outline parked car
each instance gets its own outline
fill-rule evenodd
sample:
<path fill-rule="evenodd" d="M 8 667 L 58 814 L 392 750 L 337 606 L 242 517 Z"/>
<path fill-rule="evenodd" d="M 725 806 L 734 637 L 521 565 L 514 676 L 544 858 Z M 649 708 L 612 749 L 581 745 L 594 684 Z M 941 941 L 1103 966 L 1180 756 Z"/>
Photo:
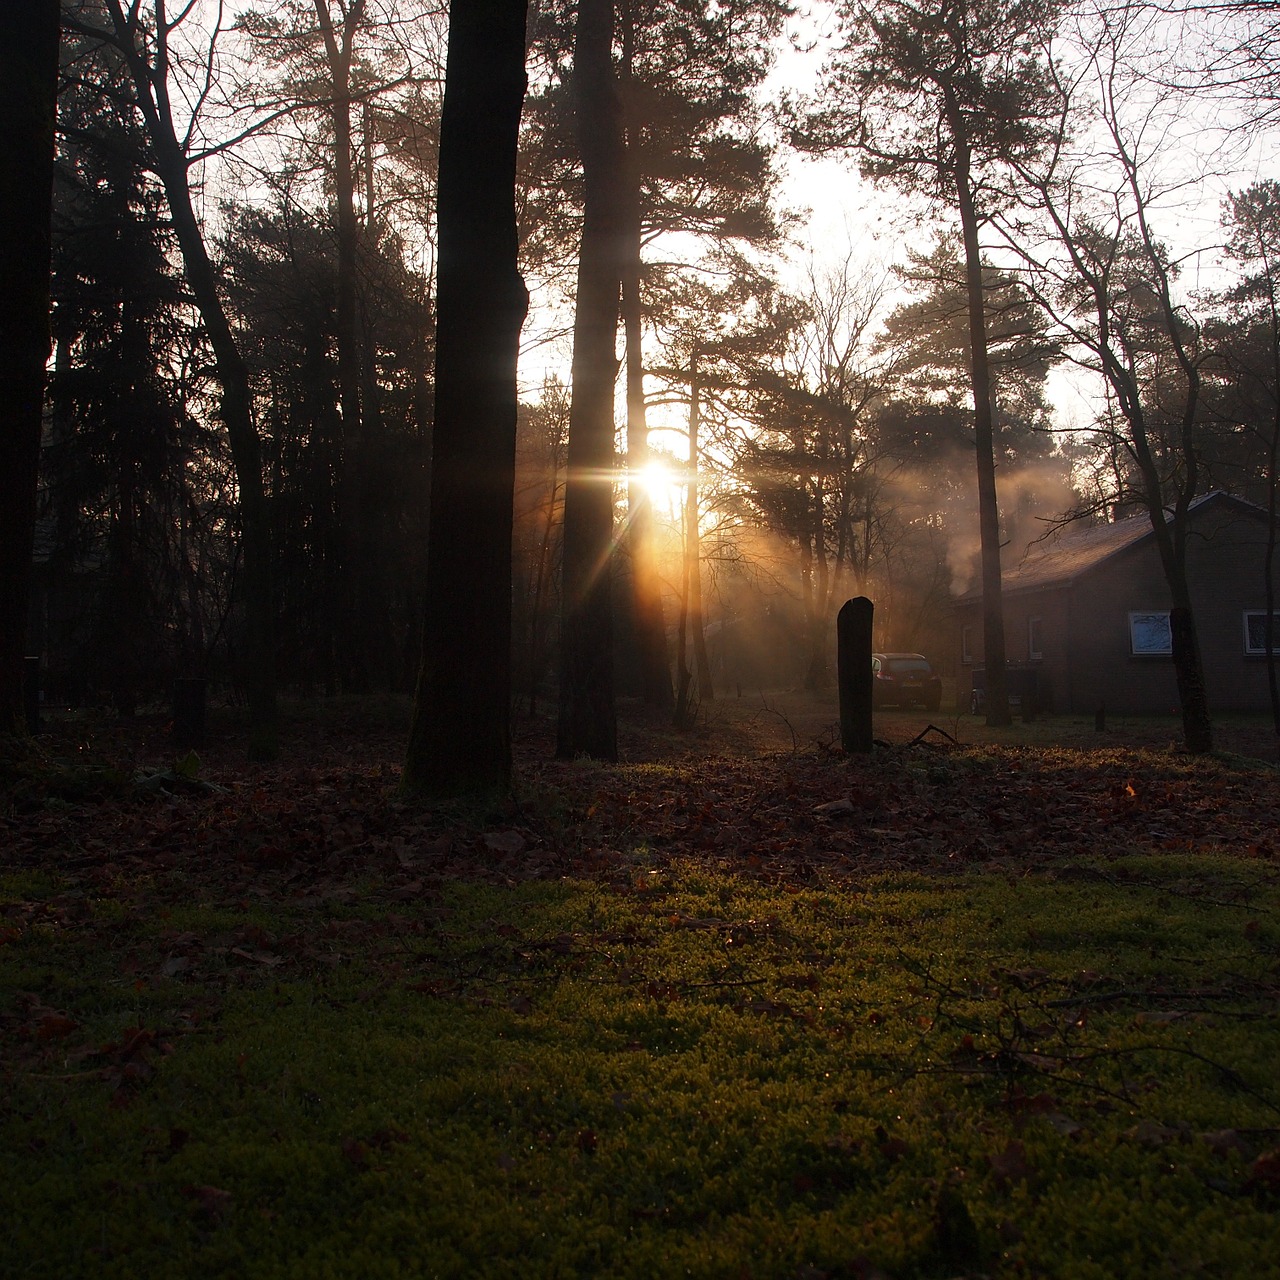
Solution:
<path fill-rule="evenodd" d="M 874 707 L 893 706 L 905 708 L 917 703 L 929 711 L 937 710 L 941 700 L 941 679 L 933 670 L 927 658 L 916 653 L 877 653 L 872 655 L 873 680 L 872 685 Z"/>

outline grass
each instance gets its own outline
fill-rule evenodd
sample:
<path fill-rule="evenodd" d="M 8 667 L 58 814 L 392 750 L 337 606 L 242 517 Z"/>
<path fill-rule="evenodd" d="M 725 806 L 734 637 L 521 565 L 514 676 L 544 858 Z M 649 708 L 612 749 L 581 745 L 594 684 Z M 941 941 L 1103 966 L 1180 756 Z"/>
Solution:
<path fill-rule="evenodd" d="M 150 881 L 88 891 L 51 870 L 17 871 L 0 883 L 7 932 L 0 956 L 6 1038 L 0 1275 L 36 1277 L 770 1276 L 1279 1276 L 1277 1174 L 1265 1155 L 1280 1145 L 1279 894 L 1273 864 L 1183 853 L 1086 859 L 1039 874 L 879 875 L 854 883 L 768 884 L 697 864 L 650 861 L 638 846 L 626 875 L 607 884 L 573 878 L 517 884 L 446 880 L 390 902 L 377 881 L 233 900 L 161 866 Z"/>

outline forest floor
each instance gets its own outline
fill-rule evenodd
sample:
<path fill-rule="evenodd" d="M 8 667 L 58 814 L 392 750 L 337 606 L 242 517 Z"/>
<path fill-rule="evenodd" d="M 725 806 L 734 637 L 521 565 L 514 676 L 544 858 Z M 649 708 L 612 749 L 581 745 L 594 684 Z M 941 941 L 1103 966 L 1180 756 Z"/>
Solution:
<path fill-rule="evenodd" d="M 708 704 L 690 733 L 624 706 L 618 765 L 555 762 L 550 718 L 519 723 L 519 797 L 491 811 L 409 804 L 395 795 L 408 710 L 401 700 L 290 707 L 280 762 L 248 765 L 235 717 L 217 712 L 200 755 L 175 762 L 161 716 L 127 726 L 55 714 L 37 756 L 6 778 L 0 809 L 0 1131 L 11 1156 L 1 1174 L 0 1274 L 47 1276 L 667 1275 L 785 1277 L 1280 1275 L 1280 782 L 1274 736 L 1264 719 L 1219 719 L 1213 758 L 1181 753 L 1177 721 L 1051 717 L 992 731 L 972 716 L 886 712 L 869 758 L 842 754 L 832 700 L 782 692 Z"/>

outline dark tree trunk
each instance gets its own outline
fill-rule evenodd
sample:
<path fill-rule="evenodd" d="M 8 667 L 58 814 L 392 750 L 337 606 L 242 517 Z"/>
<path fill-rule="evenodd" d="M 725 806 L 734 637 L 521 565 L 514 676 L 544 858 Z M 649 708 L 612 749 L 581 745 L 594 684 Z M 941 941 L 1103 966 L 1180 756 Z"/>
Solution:
<path fill-rule="evenodd" d="M 973 396 L 980 538 L 986 690 L 986 723 L 990 726 L 1008 726 L 1012 721 L 1008 700 L 998 505 L 995 468 L 994 420 L 977 211 L 973 199 L 968 147 L 965 141 L 963 118 L 948 94 L 950 125 L 956 150 L 954 178 L 964 246 L 972 392 Z"/>
<path fill-rule="evenodd" d="M 644 475 L 651 460 L 643 383 L 642 342 L 642 310 L 639 292 L 640 263 L 638 214 L 628 232 L 627 257 L 622 276 L 622 307 L 626 341 L 628 511 L 627 542 L 631 566 L 632 601 L 643 701 L 654 709 L 670 711 L 674 702 L 651 497 Z"/>
<path fill-rule="evenodd" d="M 168 28 L 162 20 L 156 32 L 147 33 L 131 8 L 127 14 L 117 0 L 109 3 L 115 43 L 126 60 L 151 144 L 155 171 L 163 187 L 189 288 L 209 339 L 221 392 L 220 409 L 227 432 L 239 493 L 246 637 L 241 670 L 250 716 L 249 754 L 256 759 L 274 758 L 278 748 L 275 654 L 275 599 L 270 528 L 262 472 L 261 443 L 255 421 L 248 370 L 219 294 L 217 274 L 209 257 L 193 201 L 187 157 L 178 138 L 168 87 Z"/>
<path fill-rule="evenodd" d="M 5 143 L 0 152 L 0 458 L 0 738 L 25 733 L 23 679 L 46 364 L 49 354 L 50 231 L 60 7 L 56 0 L 20 0 L 0 8 L 0 117 L 5 123 Z"/>
<path fill-rule="evenodd" d="M 1268 316 L 1271 341 L 1271 373 L 1273 414 L 1268 442 L 1266 470 L 1268 529 L 1264 558 L 1264 599 L 1266 611 L 1264 630 L 1269 695 L 1274 733 L 1280 750 L 1280 675 L 1278 671 L 1276 644 L 1280 637 L 1276 635 L 1275 620 L 1276 597 L 1275 584 L 1275 568 L 1277 544 L 1277 521 L 1280 516 L 1280 477 L 1277 473 L 1278 456 L 1280 452 L 1280 317 L 1277 313 L 1275 280 L 1268 263 Z"/>
<path fill-rule="evenodd" d="M 617 373 L 616 348 L 624 223 L 622 188 L 623 155 L 621 109 L 612 64 L 614 0 L 581 0 L 574 56 L 574 82 L 579 139 L 584 175 L 584 219 L 578 272 L 563 543 L 563 600 L 557 757 L 617 759 L 616 712 L 614 705 L 611 602 L 614 462 L 614 389 Z"/>
<path fill-rule="evenodd" d="M 1194 471 L 1178 498 L 1171 520 L 1166 516 L 1163 491 L 1138 388 L 1131 375 L 1113 363 L 1108 374 L 1130 427 L 1132 449 L 1142 480 L 1144 498 L 1171 601 L 1170 622 L 1172 655 L 1182 714 L 1185 747 L 1195 755 L 1212 751 L 1212 729 L 1201 655 L 1187 575 L 1186 546 L 1189 507 L 1194 493 Z M 1185 423 L 1194 418 L 1196 394 L 1194 385 L 1184 410 Z"/>
<path fill-rule="evenodd" d="M 510 728 L 512 535 L 519 333 L 527 308 L 527 293 L 517 267 L 515 196 L 516 147 L 525 87 L 526 0 L 452 0 L 440 148 L 437 216 L 439 244 L 435 402 L 423 655 L 402 783 L 406 792 L 444 798 L 506 794 L 513 781 Z"/>
<path fill-rule="evenodd" d="M 714 701 L 714 693 L 706 644 L 701 589 L 698 473 L 700 446 L 701 387 L 698 366 L 698 354 L 695 347 L 690 360 L 690 404 L 688 426 L 689 457 L 687 467 L 688 476 L 684 515 L 683 558 L 681 580 L 681 608 L 678 633 L 678 686 L 673 717 L 674 724 L 681 729 L 693 727 L 698 706 L 703 700 Z M 690 671 L 688 653 L 691 632 L 694 668 Z"/>
<path fill-rule="evenodd" d="M 625 334 L 628 497 L 627 548 L 630 556 L 633 617 L 643 702 L 659 711 L 672 711 L 674 702 L 660 578 L 654 534 L 652 500 L 644 477 L 651 457 L 646 416 L 643 355 L 643 309 L 641 293 L 642 227 L 640 208 L 640 178 L 635 154 L 638 130 L 629 116 L 636 109 L 631 97 L 631 69 L 634 52 L 634 16 L 629 2 L 621 6 L 622 41 L 621 85 L 625 130 L 625 239 L 621 277 L 621 308 Z"/>
<path fill-rule="evenodd" d="M 688 484 L 686 507 L 685 553 L 689 573 L 688 594 L 689 624 L 692 630 L 695 669 L 700 703 L 714 701 L 714 690 L 706 642 L 701 570 L 699 467 L 700 463 L 701 390 L 697 347 L 691 355 L 690 392 Z"/>
<path fill-rule="evenodd" d="M 186 275 L 212 347 L 221 391 L 221 412 L 227 431 L 239 492 L 246 634 L 243 679 L 250 716 L 250 755 L 256 759 L 272 759 L 278 752 L 275 653 L 275 597 L 271 537 L 262 472 L 261 443 L 254 419 L 248 370 L 217 292 L 217 276 L 206 250 L 192 202 L 185 160 L 171 134 L 156 146 L 161 181 L 165 188 Z"/>
<path fill-rule="evenodd" d="M 1272 425 L 1267 468 L 1268 504 L 1268 531 L 1264 557 L 1264 597 L 1266 612 L 1264 631 L 1269 695 L 1274 732 L 1280 745 L 1280 678 L 1278 672 L 1276 645 L 1280 637 L 1276 635 L 1275 620 L 1276 599 L 1275 582 L 1275 568 L 1277 544 L 1277 521 L 1280 516 L 1278 498 L 1277 453 L 1280 448 L 1280 398 L 1276 400 L 1276 416 Z M 1274 338 L 1273 344 L 1277 354 L 1277 364 L 1280 365 L 1280 338 Z M 1280 396 L 1280 368 L 1275 382 L 1277 398 Z"/>
<path fill-rule="evenodd" d="M 354 0 L 338 31 L 331 21 L 328 0 L 314 0 L 332 84 L 330 110 L 334 148 L 334 194 L 336 213 L 335 331 L 342 430 L 342 459 L 339 486 L 339 535 L 342 548 L 337 626 L 343 686 L 353 693 L 367 692 L 370 684 L 366 594 L 363 588 L 371 566 L 368 561 L 368 517 L 365 507 L 365 427 L 362 400 L 362 366 L 357 321 L 357 258 L 359 228 L 355 204 L 355 180 L 352 126 L 351 69 L 355 33 L 362 16 L 365 0 Z"/>

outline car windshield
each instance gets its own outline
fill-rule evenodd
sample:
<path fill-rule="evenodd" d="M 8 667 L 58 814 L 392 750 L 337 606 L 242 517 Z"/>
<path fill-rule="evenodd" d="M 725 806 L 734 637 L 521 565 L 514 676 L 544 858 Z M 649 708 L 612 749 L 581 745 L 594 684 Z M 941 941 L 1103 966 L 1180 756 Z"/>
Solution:
<path fill-rule="evenodd" d="M 886 661 L 886 668 L 896 674 L 927 674 L 932 671 L 929 662 L 923 658 L 893 658 Z"/>

